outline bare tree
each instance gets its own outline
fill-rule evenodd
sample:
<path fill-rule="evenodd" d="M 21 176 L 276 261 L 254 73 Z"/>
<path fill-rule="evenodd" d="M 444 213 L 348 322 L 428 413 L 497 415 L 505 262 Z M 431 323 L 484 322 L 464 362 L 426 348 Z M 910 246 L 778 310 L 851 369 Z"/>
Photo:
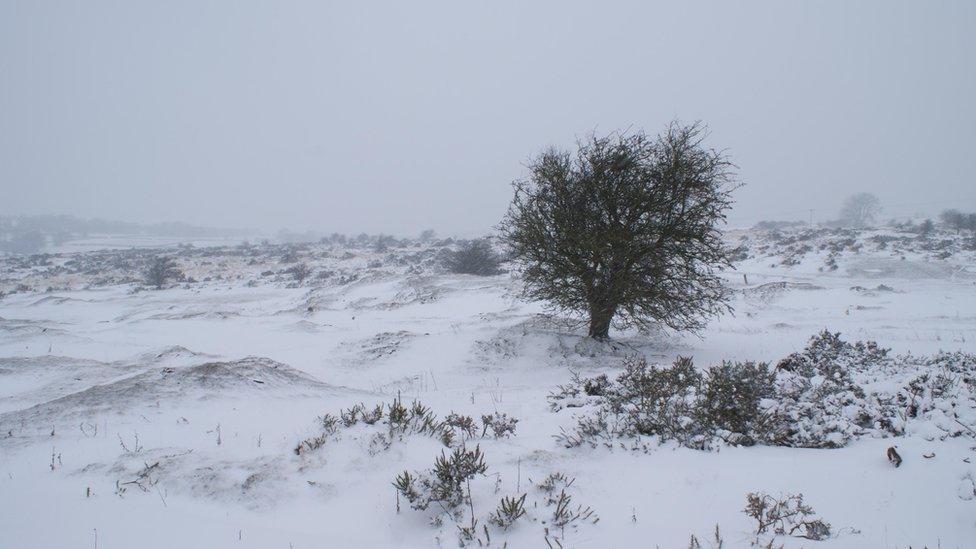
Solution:
<path fill-rule="evenodd" d="M 419 241 L 423 243 L 428 243 L 432 241 L 436 236 L 436 232 L 432 229 L 425 229 L 420 233 L 419 237 Z"/>
<path fill-rule="evenodd" d="M 532 161 L 528 180 L 514 182 L 515 196 L 500 229 L 507 240 L 512 256 L 523 263 L 527 296 L 548 301 L 557 309 L 589 314 L 589 337 L 607 339 L 612 320 L 623 326 L 659 323 L 676 330 L 699 330 L 708 318 L 728 310 L 728 293 L 717 271 L 729 265 L 728 251 L 722 241 L 719 227 L 732 203 L 731 192 L 735 188 L 734 167 L 724 153 L 703 147 L 706 129 L 701 124 L 682 125 L 674 121 L 662 135 L 652 138 L 642 133 L 592 136 L 579 143 L 576 154 L 551 148 Z"/>
<path fill-rule="evenodd" d="M 919 235 L 925 237 L 930 235 L 935 229 L 934 224 L 931 219 L 926 219 L 921 223 L 920 223 L 917 230 Z"/>
<path fill-rule="evenodd" d="M 164 256 L 155 256 L 148 264 L 144 273 L 145 280 L 147 284 L 154 286 L 158 289 L 162 288 L 168 280 L 181 278 L 183 274 L 176 262 L 172 257 Z"/>
<path fill-rule="evenodd" d="M 874 194 L 868 193 L 860 193 L 849 196 L 846 200 L 840 214 L 840 220 L 843 224 L 854 227 L 866 227 L 875 221 L 876 217 L 881 211 L 880 200 Z"/>
<path fill-rule="evenodd" d="M 959 231 L 966 229 L 976 232 L 976 213 L 966 213 L 953 209 L 941 211 L 940 219 L 946 227 Z"/>

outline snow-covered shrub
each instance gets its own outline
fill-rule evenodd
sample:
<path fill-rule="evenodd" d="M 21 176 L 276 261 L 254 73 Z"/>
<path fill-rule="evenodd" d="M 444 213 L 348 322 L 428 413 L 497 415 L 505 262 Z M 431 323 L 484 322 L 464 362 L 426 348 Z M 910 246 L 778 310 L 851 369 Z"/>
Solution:
<path fill-rule="evenodd" d="M 484 480 L 488 467 L 479 446 L 472 449 L 462 446 L 448 454 L 442 451 L 432 468 L 422 471 L 404 471 L 396 476 L 392 483 L 398 496 L 397 509 L 399 513 L 401 497 L 415 510 L 433 512 L 429 517 L 431 524 L 440 529 L 446 521 L 455 524 L 459 547 L 471 545 L 506 547 L 508 542 L 497 538 L 520 522 L 541 524 L 546 541 L 553 547 L 563 547 L 567 532 L 585 524 L 595 524 L 599 519 L 593 509 L 588 506 L 573 503 L 576 490 L 571 488 L 576 480 L 561 473 L 551 473 L 536 487 L 539 493 L 532 492 L 514 496 L 503 496 L 495 508 L 485 516 L 478 516 L 475 508 L 481 508 L 472 500 L 476 495 L 485 494 Z M 495 494 L 501 482 L 501 475 L 496 473 Z"/>
<path fill-rule="evenodd" d="M 297 263 L 286 270 L 285 272 L 291 276 L 296 282 L 301 283 L 313 274 L 311 268 L 305 263 Z"/>
<path fill-rule="evenodd" d="M 505 438 L 514 435 L 518 421 L 518 418 L 510 417 L 507 414 L 495 412 L 496 413 L 482 415 L 481 421 L 483 426 L 481 436 L 484 437 L 490 432 L 494 438 Z"/>
<path fill-rule="evenodd" d="M 770 418 L 763 442 L 771 444 L 795 447 L 842 447 L 853 438 L 862 434 L 865 428 L 879 426 L 894 434 L 900 433 L 900 426 L 891 418 L 885 419 L 885 413 L 879 409 L 880 401 L 865 399 L 866 393 L 854 380 L 855 373 L 881 369 L 891 364 L 887 349 L 879 348 L 875 342 L 859 342 L 852 344 L 841 339 L 839 334 L 825 330 L 810 339 L 806 348 L 783 359 L 776 366 L 776 394 L 774 402 L 764 410 Z"/>
<path fill-rule="evenodd" d="M 888 349 L 881 348 L 874 342 L 857 342 L 853 344 L 841 340 L 839 332 L 833 333 L 825 330 L 810 339 L 806 348 L 801 352 L 791 354 L 777 364 L 776 369 L 794 372 L 806 378 L 820 377 L 829 382 L 840 385 L 851 382 L 851 371 L 864 370 L 876 367 L 888 360 Z"/>
<path fill-rule="evenodd" d="M 406 406 L 398 396 L 392 402 L 368 407 L 361 402 L 348 409 L 340 410 L 338 416 L 327 414 L 320 418 L 321 433 L 302 441 L 295 449 L 296 455 L 302 455 L 320 448 L 331 439 L 339 440 L 340 428 L 353 432 L 353 436 L 367 442 L 372 454 L 389 449 L 394 442 L 403 441 L 413 435 L 425 436 L 439 441 L 448 448 L 462 447 L 466 441 L 479 436 L 501 438 L 514 435 L 518 419 L 503 413 L 483 414 L 480 427 L 472 417 L 452 412 L 441 419 L 427 406 L 416 400 Z"/>
<path fill-rule="evenodd" d="M 434 467 L 424 472 L 411 473 L 404 471 L 395 478 L 393 485 L 399 494 L 405 498 L 415 510 L 425 510 L 432 504 L 436 504 L 447 513 L 456 514 L 460 505 L 470 500 L 470 494 L 465 492 L 465 484 L 478 475 L 484 475 L 487 469 L 480 447 L 476 446 L 473 450 L 462 447 L 455 449 L 449 456 L 443 453 L 435 460 Z"/>
<path fill-rule="evenodd" d="M 892 390 L 891 380 L 908 383 L 905 372 L 929 370 L 925 363 L 911 356 L 892 358 L 888 349 L 879 347 L 875 342 L 846 342 L 837 334 L 825 330 L 811 338 L 806 348 L 783 359 L 777 365 L 777 387 L 775 403 L 766 410 L 771 419 L 765 443 L 795 447 L 841 447 L 853 439 L 867 434 L 883 437 L 904 434 L 906 420 L 912 416 L 908 411 L 917 389 Z"/>
<path fill-rule="evenodd" d="M 525 501 L 527 494 L 522 494 L 520 498 L 510 497 L 503 497 L 495 511 L 489 517 L 489 522 L 505 530 L 509 529 L 518 519 L 525 515 Z"/>
<path fill-rule="evenodd" d="M 702 378 L 689 358 L 680 357 L 668 368 L 659 368 L 648 365 L 647 360 L 641 357 L 625 361 L 625 371 L 617 378 L 613 389 L 607 391 L 607 402 L 609 410 L 624 418 L 625 432 L 636 435 L 658 435 L 664 440 L 675 438 L 684 439 L 688 434 L 688 426 L 692 423 L 694 398 Z"/>
<path fill-rule="evenodd" d="M 605 377 L 586 379 L 575 378 L 573 383 L 550 395 L 551 408 L 558 411 L 561 407 L 593 405 L 597 412 L 580 416 L 574 429 L 557 437 L 568 446 L 611 442 L 617 438 L 652 436 L 663 442 L 673 440 L 688 447 L 703 448 L 710 446 L 710 439 L 716 437 L 737 444 L 750 444 L 763 437 L 755 432 L 762 421 L 760 402 L 774 395 L 773 374 L 766 364 L 727 362 L 708 370 L 703 377 L 690 358 L 679 357 L 668 367 L 649 365 L 643 356 L 625 359 L 625 371 L 610 383 Z"/>
<path fill-rule="evenodd" d="M 703 379 L 701 392 L 695 406 L 695 415 L 704 430 L 720 434 L 726 441 L 738 444 L 751 445 L 762 435 L 756 432 L 762 429 L 763 418 L 760 406 L 762 400 L 774 397 L 775 388 L 774 381 L 775 375 L 766 363 L 740 362 L 724 362 L 720 365 L 710 368 Z"/>
<path fill-rule="evenodd" d="M 297 455 L 302 455 L 317 450 L 322 447 L 332 438 L 336 436 L 339 427 L 340 419 L 330 414 L 325 414 L 319 418 L 321 428 L 321 432 L 317 435 L 303 440 L 295 447 L 294 452 Z"/>
<path fill-rule="evenodd" d="M 565 531 L 567 526 L 574 528 L 580 524 L 589 523 L 594 524 L 600 520 L 591 507 L 579 504 L 574 507 L 572 505 L 573 498 L 569 492 L 576 479 L 561 472 L 553 472 L 546 476 L 536 487 L 541 492 L 543 509 L 551 509 L 551 514 L 542 521 L 560 529 L 558 533 L 552 532 L 547 527 L 545 540 L 549 545 L 562 547 L 561 539 L 565 539 Z M 550 543 L 549 536 L 552 535 L 554 543 Z M 538 502 L 533 508 L 539 507 Z"/>
<path fill-rule="evenodd" d="M 822 519 L 815 516 L 813 508 L 804 503 L 802 494 L 789 495 L 778 498 L 761 492 L 747 494 L 747 504 L 743 512 L 756 521 L 756 536 L 767 534 L 793 536 L 817 541 L 829 538 L 831 533 L 831 525 Z"/>
<path fill-rule="evenodd" d="M 470 416 L 452 412 L 444 418 L 443 423 L 444 427 L 450 429 L 463 441 L 472 438 L 476 435 L 477 429 L 474 419 Z"/>
<path fill-rule="evenodd" d="M 584 443 L 607 442 L 619 437 L 657 436 L 662 440 L 676 439 L 689 445 L 697 433 L 694 406 L 702 377 L 689 358 L 680 357 L 669 367 L 650 366 L 644 357 L 629 357 L 624 361 L 625 371 L 611 382 L 604 374 L 595 378 L 583 379 L 575 376 L 569 385 L 561 386 L 549 396 L 550 406 L 554 411 L 566 407 L 581 407 L 590 404 L 598 408 L 597 413 L 579 417 L 575 428 L 569 432 L 564 432 L 559 437 L 568 447 Z"/>
<path fill-rule="evenodd" d="M 772 371 L 766 364 L 724 362 L 701 375 L 688 358 L 679 358 L 671 367 L 650 366 L 643 358 L 628 359 L 624 372 L 611 381 L 604 376 L 584 379 L 578 376 L 549 395 L 550 409 L 581 408 L 574 426 L 555 437 L 568 447 L 586 444 L 613 447 L 622 439 L 634 439 L 633 448 L 645 448 L 640 437 L 651 437 L 658 442 L 673 441 L 687 447 L 705 449 L 721 443 L 741 445 L 760 444 L 794 447 L 837 448 L 861 436 L 886 437 L 903 435 L 911 429 L 933 438 L 976 435 L 976 356 L 966 353 L 940 353 L 931 357 L 893 356 L 874 342 L 846 342 L 839 335 L 825 330 L 811 338 L 806 348 L 779 361 Z"/>

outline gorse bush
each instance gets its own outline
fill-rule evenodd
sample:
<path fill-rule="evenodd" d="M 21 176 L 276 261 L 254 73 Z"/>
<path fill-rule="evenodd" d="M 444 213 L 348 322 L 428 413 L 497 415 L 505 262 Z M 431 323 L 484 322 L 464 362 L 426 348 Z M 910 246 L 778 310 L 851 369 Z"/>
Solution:
<path fill-rule="evenodd" d="M 618 377 L 615 391 L 606 386 L 601 389 L 607 395 L 610 408 L 615 414 L 621 414 L 626 418 L 625 423 L 634 433 L 642 435 L 658 435 L 664 438 L 685 438 L 689 433 L 687 428 L 694 415 L 693 401 L 701 382 L 701 377 L 690 359 L 679 357 L 670 368 L 658 368 L 648 365 L 644 358 L 627 361 L 624 373 Z"/>
<path fill-rule="evenodd" d="M 696 403 L 696 417 L 705 430 L 714 432 L 723 431 L 729 433 L 727 441 L 745 444 L 752 444 L 760 437 L 764 428 L 761 401 L 774 396 L 775 388 L 774 381 L 775 375 L 765 363 L 741 362 L 724 362 L 720 365 L 709 369 L 703 380 L 700 397 Z"/>
<path fill-rule="evenodd" d="M 965 353 L 941 353 L 931 357 L 893 356 L 874 342 L 845 342 L 839 334 L 825 331 L 813 337 L 806 348 L 781 360 L 773 369 L 765 363 L 725 362 L 700 373 L 688 358 L 679 357 L 670 367 L 649 365 L 643 357 L 626 360 L 624 371 L 612 380 L 603 375 L 586 379 L 577 377 L 549 395 L 551 409 L 556 412 L 569 407 L 582 409 L 571 429 L 563 429 L 556 438 L 569 447 L 584 444 L 614 446 L 622 440 L 649 437 L 659 442 L 673 441 L 687 447 L 706 449 L 719 444 L 751 445 L 756 444 L 822 448 L 839 447 L 860 436 L 888 437 L 904 434 L 911 425 L 926 422 L 949 437 L 976 434 L 970 426 L 976 423 L 976 356 Z"/>
<path fill-rule="evenodd" d="M 777 369 L 794 372 L 808 379 L 821 378 L 824 382 L 839 386 L 850 385 L 853 372 L 875 368 L 888 359 L 889 350 L 879 347 L 876 342 L 857 342 L 853 344 L 843 341 L 840 337 L 840 333 L 833 333 L 825 330 L 812 338 L 804 350 L 787 356 L 776 365 Z"/>
<path fill-rule="evenodd" d="M 667 367 L 649 365 L 644 357 L 633 357 L 625 361 L 625 371 L 611 382 L 604 376 L 583 380 L 578 379 L 550 395 L 551 408 L 557 410 L 564 406 L 586 406 L 586 399 L 597 406 L 597 414 L 581 416 L 574 431 L 559 436 L 569 447 L 603 437 L 604 441 L 624 437 L 654 436 L 661 441 L 676 441 L 682 445 L 699 448 L 707 447 L 711 438 L 720 437 L 728 443 L 751 444 L 763 437 L 759 431 L 765 424 L 761 408 L 762 401 L 774 394 L 774 375 L 766 364 L 727 362 L 710 369 L 703 375 L 697 370 L 690 358 L 680 357 Z"/>

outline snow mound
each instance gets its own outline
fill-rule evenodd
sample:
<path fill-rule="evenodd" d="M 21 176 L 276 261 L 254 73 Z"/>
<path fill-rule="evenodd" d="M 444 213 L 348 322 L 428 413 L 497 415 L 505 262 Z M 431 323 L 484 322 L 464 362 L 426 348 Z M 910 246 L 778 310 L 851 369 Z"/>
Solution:
<path fill-rule="evenodd" d="M 366 339 L 340 344 L 340 352 L 345 355 L 348 363 L 359 365 L 364 365 L 393 356 L 419 335 L 406 329 L 395 332 L 380 332 Z"/>
<path fill-rule="evenodd" d="M 0 431 L 27 429 L 50 431 L 50 426 L 106 414 L 120 414 L 137 408 L 225 398 L 235 398 L 317 396 L 334 391 L 334 388 L 284 364 L 262 357 L 247 357 L 236 361 L 218 361 L 180 368 L 170 367 L 154 368 L 141 373 L 81 390 L 22 410 L 0 414 Z"/>
<path fill-rule="evenodd" d="M 783 296 L 792 291 L 811 291 L 825 289 L 821 286 L 808 283 L 802 283 L 782 281 L 763 284 L 759 286 L 743 289 L 742 292 L 746 297 L 760 301 L 767 302 L 775 300 Z"/>

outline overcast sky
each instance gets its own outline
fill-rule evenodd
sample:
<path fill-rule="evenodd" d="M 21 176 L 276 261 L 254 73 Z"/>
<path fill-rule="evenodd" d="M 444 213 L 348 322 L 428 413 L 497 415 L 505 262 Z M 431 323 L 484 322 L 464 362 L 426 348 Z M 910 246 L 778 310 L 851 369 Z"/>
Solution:
<path fill-rule="evenodd" d="M 551 2 L 279 2 L 0 1 L 0 214 L 62 213 L 142 222 L 181 221 L 213 226 L 413 234 L 429 226 L 443 233 L 475 234 L 488 231 L 502 216 L 527 159 L 549 145 L 569 146 L 582 134 L 633 127 L 656 133 L 670 120 L 703 121 L 711 127 L 710 146 L 729 150 L 743 180 L 732 222 L 805 218 L 810 207 L 818 219 L 834 216 L 846 194 L 865 190 L 878 194 L 890 215 L 976 206 L 976 2 Z"/>

